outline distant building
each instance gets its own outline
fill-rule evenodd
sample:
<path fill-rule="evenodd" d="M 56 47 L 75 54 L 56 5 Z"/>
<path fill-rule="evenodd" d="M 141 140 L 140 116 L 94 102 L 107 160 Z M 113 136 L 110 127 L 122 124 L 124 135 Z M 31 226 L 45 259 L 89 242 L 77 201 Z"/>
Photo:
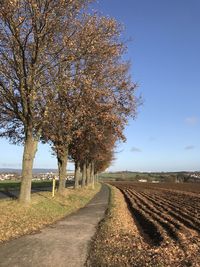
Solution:
<path fill-rule="evenodd" d="M 16 178 L 15 175 L 16 174 L 7 173 L 3 173 L 1 174 L 0 175 L 0 180 L 3 180 L 1 181 L 6 180 L 11 180 Z"/>
<path fill-rule="evenodd" d="M 148 181 L 145 179 L 141 179 L 137 181 L 142 182 L 143 182 L 143 183 Z"/>

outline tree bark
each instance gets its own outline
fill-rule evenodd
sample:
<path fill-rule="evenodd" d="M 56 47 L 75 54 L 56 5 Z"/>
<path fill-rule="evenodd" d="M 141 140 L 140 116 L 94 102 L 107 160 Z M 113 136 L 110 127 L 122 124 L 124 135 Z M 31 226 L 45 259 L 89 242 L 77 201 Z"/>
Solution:
<path fill-rule="evenodd" d="M 83 165 L 82 174 L 82 187 L 85 187 L 86 181 L 86 164 L 84 161 Z"/>
<path fill-rule="evenodd" d="M 98 173 L 95 173 L 95 182 L 98 182 Z"/>
<path fill-rule="evenodd" d="M 23 156 L 22 169 L 22 177 L 20 190 L 19 201 L 22 204 L 28 205 L 30 203 L 31 197 L 31 192 L 32 174 L 33 164 L 35 156 L 37 150 L 38 140 L 36 140 L 33 136 L 31 132 L 30 132 L 26 134 Z"/>
<path fill-rule="evenodd" d="M 95 186 L 95 180 L 94 167 L 94 162 L 92 162 L 91 165 L 91 179 L 92 187 L 94 190 Z"/>
<path fill-rule="evenodd" d="M 66 167 L 67 169 L 68 152 L 67 150 L 63 153 L 57 153 L 58 167 L 59 177 L 59 181 L 58 192 L 60 195 L 64 195 L 63 194 L 65 190 L 65 187 L 67 174 Z"/>
<path fill-rule="evenodd" d="M 74 177 L 75 181 L 74 188 L 77 189 L 79 188 L 79 184 L 80 174 L 80 163 L 79 162 L 75 162 L 75 173 Z"/>
<path fill-rule="evenodd" d="M 86 165 L 86 185 L 89 185 L 91 182 L 91 178 L 90 173 L 91 175 L 90 167 L 91 169 L 91 165 L 92 164 L 88 163 Z"/>

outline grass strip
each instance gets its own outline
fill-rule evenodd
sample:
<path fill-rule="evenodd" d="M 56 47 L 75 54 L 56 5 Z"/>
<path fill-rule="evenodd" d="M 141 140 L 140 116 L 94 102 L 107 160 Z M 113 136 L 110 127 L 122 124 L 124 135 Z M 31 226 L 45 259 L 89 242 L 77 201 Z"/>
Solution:
<path fill-rule="evenodd" d="M 95 189 L 90 188 L 92 187 L 81 188 L 77 190 L 71 189 L 66 189 L 65 196 L 60 197 L 57 193 L 53 199 L 50 192 L 41 192 L 33 194 L 31 203 L 29 207 L 24 207 L 19 204 L 17 200 L 0 200 L 0 242 L 8 241 L 9 240 L 26 234 L 33 233 L 37 231 L 47 225 L 51 224 L 60 219 L 73 212 L 74 212 L 87 204 L 101 188 L 101 184 L 96 184 Z"/>
<path fill-rule="evenodd" d="M 21 184 L 21 182 L 19 181 L 1 181 L 0 184 L 0 190 L 12 190 L 19 189 Z M 48 187 L 52 186 L 52 181 L 32 181 L 32 188 L 39 188 Z"/>

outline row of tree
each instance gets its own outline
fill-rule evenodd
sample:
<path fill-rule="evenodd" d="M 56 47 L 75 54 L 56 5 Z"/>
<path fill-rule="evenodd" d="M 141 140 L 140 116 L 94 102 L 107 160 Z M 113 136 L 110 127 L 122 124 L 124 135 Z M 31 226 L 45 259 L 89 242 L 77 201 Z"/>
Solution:
<path fill-rule="evenodd" d="M 0 135 L 7 138 L 13 143 L 19 143 L 24 145 L 22 169 L 22 180 L 20 192 L 20 203 L 30 203 L 30 198 L 33 163 L 39 141 L 50 144 L 57 157 L 59 173 L 59 193 L 62 194 L 65 187 L 65 182 L 67 162 L 69 158 L 75 162 L 75 187 L 78 188 L 81 172 L 82 182 L 82 187 L 89 183 L 94 184 L 95 174 L 106 169 L 112 161 L 115 144 L 119 140 L 125 140 L 123 131 L 129 116 L 135 116 L 137 102 L 134 94 L 136 85 L 132 83 L 129 74 L 129 63 L 123 58 L 126 48 L 121 38 L 122 26 L 113 19 L 88 12 L 88 6 L 91 0 L 0 0 Z"/>

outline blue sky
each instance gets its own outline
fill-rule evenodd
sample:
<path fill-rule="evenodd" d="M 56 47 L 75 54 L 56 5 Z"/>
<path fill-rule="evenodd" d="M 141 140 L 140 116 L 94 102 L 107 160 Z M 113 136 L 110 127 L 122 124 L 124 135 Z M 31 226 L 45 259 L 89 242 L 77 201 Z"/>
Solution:
<path fill-rule="evenodd" d="M 122 152 L 116 154 L 116 160 L 109 170 L 158 171 L 200 170 L 200 108 L 199 104 L 200 98 L 200 18 L 199 14 L 200 6 L 200 0 L 100 0 L 94 7 L 103 14 L 111 16 L 122 22 L 125 27 L 125 38 L 133 40 L 128 45 L 128 57 L 132 63 L 131 73 L 133 80 L 139 84 L 138 94 L 142 94 L 144 104 L 139 109 L 137 118 L 133 121 L 129 121 L 129 125 L 126 129 L 125 134 L 127 138 L 127 143 L 119 145 L 117 150 Z M 1 151 L 0 156 L 0 167 L 11 167 L 16 168 L 21 166 L 22 148 L 8 144 L 6 140 L 0 140 Z M 51 154 L 51 149 L 47 146 L 40 144 L 34 166 L 44 168 L 56 168 L 56 160 Z"/>

